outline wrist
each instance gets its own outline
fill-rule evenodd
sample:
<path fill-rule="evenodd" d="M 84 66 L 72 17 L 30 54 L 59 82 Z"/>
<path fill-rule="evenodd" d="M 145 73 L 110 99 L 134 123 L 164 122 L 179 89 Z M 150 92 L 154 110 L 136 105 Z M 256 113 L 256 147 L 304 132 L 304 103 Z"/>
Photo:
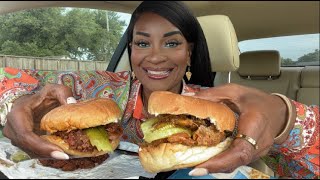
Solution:
<path fill-rule="evenodd" d="M 296 111 L 290 99 L 285 96 L 281 94 L 275 93 L 273 93 L 271 94 L 278 97 L 284 102 L 285 106 L 285 111 L 283 115 L 284 119 L 284 122 L 280 132 L 279 131 L 274 139 L 274 143 L 277 144 L 282 144 L 287 138 L 288 137 L 291 130 L 293 128 L 296 117 Z"/>

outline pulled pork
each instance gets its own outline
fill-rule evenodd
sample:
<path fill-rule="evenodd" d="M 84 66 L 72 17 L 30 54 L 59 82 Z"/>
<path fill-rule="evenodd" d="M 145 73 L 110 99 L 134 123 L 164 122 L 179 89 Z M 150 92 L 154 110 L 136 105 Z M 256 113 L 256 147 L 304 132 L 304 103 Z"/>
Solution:
<path fill-rule="evenodd" d="M 81 130 L 73 130 L 69 132 L 65 131 L 60 131 L 55 133 L 54 135 L 61 137 L 66 142 L 69 144 L 70 149 L 76 150 L 82 152 L 92 152 L 97 149 L 96 148 L 96 147 L 91 145 L 90 141 L 86 134 Z M 122 129 L 120 125 L 116 123 L 112 123 L 105 125 L 105 128 L 109 137 L 110 142 L 115 141 L 113 140 L 119 139 L 122 133 Z"/>
<path fill-rule="evenodd" d="M 185 145 L 190 146 L 214 146 L 220 143 L 226 138 L 226 134 L 217 130 L 214 125 L 209 120 L 196 118 L 196 117 L 188 115 L 159 115 L 159 121 L 152 126 L 156 129 L 163 127 L 169 123 L 174 125 L 178 127 L 181 127 L 192 130 L 192 136 L 186 133 L 178 133 L 166 138 L 161 139 L 154 141 L 149 144 L 141 144 L 141 146 L 156 146 L 162 143 L 176 143 Z"/>

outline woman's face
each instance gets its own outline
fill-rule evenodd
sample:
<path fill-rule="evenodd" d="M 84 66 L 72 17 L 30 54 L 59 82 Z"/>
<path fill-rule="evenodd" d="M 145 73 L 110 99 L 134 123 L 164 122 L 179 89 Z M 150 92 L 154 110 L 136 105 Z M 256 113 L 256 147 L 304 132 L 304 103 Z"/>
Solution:
<path fill-rule="evenodd" d="M 133 34 L 133 40 L 131 43 L 131 61 L 133 70 L 137 78 L 142 83 L 144 90 L 148 91 L 165 90 L 179 93 L 181 86 L 181 82 L 188 64 L 190 64 L 191 50 L 192 44 L 188 43 L 187 41 L 178 28 L 162 17 L 153 13 L 145 13 L 140 16 L 134 27 Z"/>

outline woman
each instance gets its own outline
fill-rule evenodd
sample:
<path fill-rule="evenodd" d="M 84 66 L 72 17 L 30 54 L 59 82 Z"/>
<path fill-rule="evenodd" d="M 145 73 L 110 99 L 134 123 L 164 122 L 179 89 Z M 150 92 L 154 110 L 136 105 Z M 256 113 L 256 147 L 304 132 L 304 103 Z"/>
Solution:
<path fill-rule="evenodd" d="M 230 149 L 222 155 L 209 160 L 192 171 L 190 175 L 203 175 L 209 172 L 228 172 L 241 165 L 246 165 L 256 158 L 266 154 L 272 146 L 274 137 L 280 134 L 284 134 L 286 140 L 293 123 L 289 123 L 290 127 L 285 128 L 285 132 L 281 133 L 283 128 L 279 124 L 285 126 L 287 122 L 286 115 L 289 111 L 285 103 L 277 96 L 273 96 L 256 90 L 235 85 L 229 85 L 200 91 L 200 86 L 212 87 L 213 80 L 207 46 L 202 30 L 197 20 L 181 2 L 158 1 L 154 2 L 144 1 L 134 12 L 128 28 L 128 49 L 131 65 L 136 78 L 131 81 L 129 99 L 125 106 L 123 118 L 121 122 L 124 132 L 123 140 L 138 143 L 142 141 L 143 136 L 140 129 L 141 122 L 149 116 L 146 110 L 148 99 L 151 93 L 158 90 L 165 90 L 177 93 L 186 93 L 197 92 L 196 97 L 208 99 L 215 101 L 223 101 L 240 114 L 238 131 L 256 140 L 260 148 L 254 149 L 251 143 L 242 138 L 237 138 Z M 13 144 L 21 148 L 29 154 L 35 157 L 51 157 L 59 159 L 68 159 L 67 155 L 59 148 L 41 139 L 34 131 L 36 124 L 46 112 L 60 105 L 67 103 L 67 98 L 74 95 L 72 91 L 64 85 L 45 85 L 38 93 L 31 95 L 27 92 L 40 90 L 36 78 L 22 73 L 25 81 L 12 89 L 19 91 L 20 86 L 27 85 L 23 87 L 23 96 L 6 94 L 6 86 L 3 86 L 1 99 L 9 99 L 8 102 L 14 102 L 13 107 L 7 116 L 7 122 L 1 119 L 4 125 L 3 134 L 10 139 Z M 264 109 L 266 105 L 271 105 L 269 110 Z M 187 85 L 185 81 L 191 84 L 196 84 L 201 86 Z M 264 101 L 252 101 L 259 98 Z M 254 131 L 261 128 L 265 131 Z M 5 81 L 10 81 L 7 75 Z M 248 109 L 254 113 L 248 113 Z M 113 77 L 119 74 L 112 74 Z M 270 119 L 268 116 L 275 117 Z"/>
<path fill-rule="evenodd" d="M 205 38 L 201 28 L 197 20 L 182 2 L 160 2 L 162 1 L 150 2 L 145 1 L 135 11 L 132 16 L 128 29 L 128 46 L 130 61 L 132 68 L 136 78 L 132 80 L 129 101 L 122 122 L 125 134 L 124 139 L 131 142 L 138 143 L 142 141 L 142 134 L 139 127 L 140 122 L 135 119 L 142 119 L 147 114 L 145 110 L 147 106 L 147 102 L 151 92 L 157 90 L 165 90 L 177 93 L 195 91 L 197 90 L 187 85 L 183 81 L 186 71 L 192 73 L 189 82 L 208 87 L 213 86 L 213 79 L 210 67 L 210 61 Z M 34 124 L 47 112 L 60 104 L 66 103 L 66 99 L 73 96 L 71 90 L 64 86 L 50 84 L 43 87 L 40 92 L 33 95 L 26 95 L 19 98 L 14 102 L 14 105 L 7 117 L 8 121 L 4 127 L 3 134 L 7 137 L 11 139 L 13 144 L 20 147 L 30 154 L 37 157 L 43 157 L 54 156 L 61 153 L 60 149 L 42 140 L 37 135 L 33 133 Z M 36 91 L 40 88 L 35 77 L 28 77 L 26 73 L 20 80 L 24 84 L 29 84 L 25 92 Z M 133 112 L 133 107 L 139 100 L 143 102 L 143 107 L 135 107 L 135 112 Z M 119 76 L 123 81 L 127 81 L 127 78 L 121 77 L 118 73 L 112 76 Z M 6 73 L 9 73 L 16 70 L 10 70 Z M 59 158 L 64 158 L 64 154 Z M 133 126 L 134 128 L 128 129 Z"/>

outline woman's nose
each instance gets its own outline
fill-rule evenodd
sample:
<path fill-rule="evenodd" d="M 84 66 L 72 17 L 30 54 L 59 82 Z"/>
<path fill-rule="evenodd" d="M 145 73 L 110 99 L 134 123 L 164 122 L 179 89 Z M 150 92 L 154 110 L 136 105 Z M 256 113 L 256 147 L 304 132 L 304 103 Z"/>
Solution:
<path fill-rule="evenodd" d="M 161 53 L 161 49 L 157 48 L 152 48 L 151 52 L 150 53 L 147 57 L 147 60 L 152 63 L 155 64 L 156 64 L 166 61 L 166 59 L 167 59 L 165 54 L 162 51 Z"/>

